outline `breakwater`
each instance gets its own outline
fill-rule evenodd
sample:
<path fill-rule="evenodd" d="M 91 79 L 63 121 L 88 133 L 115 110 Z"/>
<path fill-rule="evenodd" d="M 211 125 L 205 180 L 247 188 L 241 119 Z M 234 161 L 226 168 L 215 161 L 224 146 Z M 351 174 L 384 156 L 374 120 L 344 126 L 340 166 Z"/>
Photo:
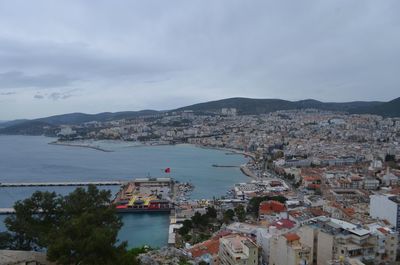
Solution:
<path fill-rule="evenodd" d="M 76 144 L 72 142 L 69 143 L 56 141 L 55 142 L 51 142 L 48 144 L 53 145 L 58 145 L 72 147 L 76 147 L 87 148 L 96 150 L 104 152 L 113 152 L 112 150 L 108 150 L 100 147 L 99 146 L 95 146 L 87 144 Z"/>
<path fill-rule="evenodd" d="M 6 182 L 0 183 L 0 187 L 51 187 L 51 186 L 55 187 L 60 186 L 58 187 L 65 186 L 87 186 L 91 185 L 100 186 L 109 186 L 120 185 L 124 183 L 120 181 L 85 181 L 83 182 L 15 182 L 17 183 Z"/>

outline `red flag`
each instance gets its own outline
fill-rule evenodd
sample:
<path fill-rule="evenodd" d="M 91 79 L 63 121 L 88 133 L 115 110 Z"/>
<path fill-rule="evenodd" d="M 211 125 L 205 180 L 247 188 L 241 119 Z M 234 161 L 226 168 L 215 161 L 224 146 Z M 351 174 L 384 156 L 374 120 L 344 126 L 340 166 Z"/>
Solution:
<path fill-rule="evenodd" d="M 169 167 L 165 169 L 165 173 L 170 173 L 171 169 Z"/>

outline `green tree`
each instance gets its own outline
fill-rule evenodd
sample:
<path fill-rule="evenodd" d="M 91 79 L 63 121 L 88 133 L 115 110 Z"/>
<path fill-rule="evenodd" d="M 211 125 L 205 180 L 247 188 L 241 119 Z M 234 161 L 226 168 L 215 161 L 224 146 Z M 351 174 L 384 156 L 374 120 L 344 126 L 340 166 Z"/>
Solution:
<path fill-rule="evenodd" d="M 284 204 L 287 200 L 287 198 L 281 195 L 278 195 L 270 197 L 270 200 L 274 200 L 280 202 Z"/>
<path fill-rule="evenodd" d="M 126 243 L 117 244 L 117 235 L 122 223 L 111 204 L 111 192 L 97 189 L 94 185 L 87 188 L 78 188 L 67 196 L 58 196 L 54 193 L 42 192 L 35 192 L 32 197 L 21 202 L 17 202 L 14 207 L 16 212 L 14 216 L 8 217 L 5 222 L 7 227 L 15 236 L 16 249 L 27 249 L 46 248 L 49 260 L 62 264 L 78 264 L 82 265 L 97 264 L 135 264 L 124 259 L 130 254 L 126 252 Z"/>
<path fill-rule="evenodd" d="M 267 196 L 255 197 L 251 198 L 248 204 L 247 211 L 256 215 L 258 215 L 259 207 L 260 203 L 264 201 L 274 200 L 278 201 L 282 203 L 285 203 L 287 199 L 286 197 L 279 195 L 275 196 L 271 196 L 273 197 Z"/>
<path fill-rule="evenodd" d="M 29 198 L 22 201 L 17 201 L 14 206 L 15 211 L 15 215 L 10 216 L 5 219 L 6 228 L 13 233 L 13 240 L 14 244 L 13 248 L 23 250 L 37 250 L 49 246 L 49 237 L 50 231 L 60 224 L 61 208 L 61 198 L 53 192 L 41 192 L 37 191 Z"/>
<path fill-rule="evenodd" d="M 243 205 L 237 205 L 239 206 L 235 207 L 235 211 L 234 209 L 236 215 L 240 222 L 241 222 L 245 221 L 246 217 L 246 213 L 245 209 Z"/>
<path fill-rule="evenodd" d="M 247 208 L 248 212 L 252 213 L 258 216 L 259 206 L 261 202 L 269 199 L 269 197 L 265 196 L 261 197 L 255 197 L 251 198 L 248 204 L 248 206 Z"/>
<path fill-rule="evenodd" d="M 183 226 L 178 230 L 179 234 L 183 235 L 187 235 L 193 227 L 192 221 L 190 220 L 184 220 L 183 222 Z"/>
<path fill-rule="evenodd" d="M 213 207 L 209 207 L 211 206 L 207 207 L 206 211 L 206 215 L 210 218 L 216 218 L 217 216 L 217 210 Z"/>
<path fill-rule="evenodd" d="M 223 221 L 226 223 L 228 223 L 233 220 L 234 215 L 235 217 L 235 212 L 231 209 L 229 209 L 225 211 L 223 215 Z"/>
<path fill-rule="evenodd" d="M 208 218 L 206 214 L 203 215 L 198 212 L 197 211 L 191 219 L 194 226 L 194 227 L 199 228 L 197 227 L 203 226 L 203 227 L 208 225 Z"/>
<path fill-rule="evenodd" d="M 50 260 L 56 261 L 61 264 L 114 264 L 117 259 L 124 253 L 125 245 L 123 244 L 116 246 L 118 232 L 122 225 L 121 219 L 117 216 L 114 208 L 110 206 L 111 191 L 98 190 L 95 186 L 89 186 L 87 190 L 79 188 L 65 197 L 62 203 L 62 207 L 64 212 L 61 218 L 61 225 L 52 230 L 51 237 L 52 241 L 48 248 L 48 256 Z"/>
<path fill-rule="evenodd" d="M 13 248 L 13 238 L 11 234 L 7 232 L 0 232 L 0 249 L 8 249 Z"/>

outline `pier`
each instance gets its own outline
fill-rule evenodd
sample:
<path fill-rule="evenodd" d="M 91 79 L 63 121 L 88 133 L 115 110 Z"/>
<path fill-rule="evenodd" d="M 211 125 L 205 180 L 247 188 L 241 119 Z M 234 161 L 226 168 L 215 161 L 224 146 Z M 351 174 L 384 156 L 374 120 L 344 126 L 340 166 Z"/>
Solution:
<path fill-rule="evenodd" d="M 0 215 L 2 215 L 15 214 L 15 212 L 14 208 L 0 208 Z"/>
<path fill-rule="evenodd" d="M 30 182 L 4 183 L 0 183 L 0 187 L 41 187 L 60 186 L 86 186 L 90 185 L 101 186 L 114 186 L 121 185 L 125 182 L 121 181 L 89 181 L 85 182 L 34 182 L 28 183 Z"/>

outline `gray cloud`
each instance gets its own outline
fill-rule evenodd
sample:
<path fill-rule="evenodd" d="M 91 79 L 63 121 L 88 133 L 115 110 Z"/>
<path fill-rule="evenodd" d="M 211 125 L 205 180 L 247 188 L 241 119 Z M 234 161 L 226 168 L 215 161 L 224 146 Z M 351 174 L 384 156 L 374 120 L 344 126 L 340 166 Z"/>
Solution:
<path fill-rule="evenodd" d="M 40 94 L 35 94 L 34 97 L 34 99 L 44 99 L 44 96 Z"/>
<path fill-rule="evenodd" d="M 55 101 L 60 100 L 64 100 L 78 95 L 75 93 L 81 90 L 79 89 L 71 89 L 73 90 L 61 91 L 54 92 L 48 93 L 42 93 L 44 92 L 36 93 L 33 97 L 34 99 L 38 99 L 40 100 L 47 99 Z"/>
<path fill-rule="evenodd" d="M 122 78 L 125 76 L 133 76 L 150 75 L 175 70 L 176 66 L 169 65 L 160 58 L 147 58 L 142 55 L 118 54 L 101 50 L 82 43 L 62 43 L 50 41 L 30 41 L 14 39 L 5 39 L 0 37 L 0 48 L 3 52 L 0 55 L 0 69 L 12 66 L 15 69 L 39 69 L 43 72 L 58 72 L 61 74 L 43 74 L 30 79 L 42 79 L 53 81 L 59 80 L 62 85 L 81 79 L 84 80 L 92 80 L 98 78 Z M 18 74 L 22 75 L 22 73 L 11 71 L 10 75 Z M 70 76 L 80 77 L 78 78 L 72 78 L 63 75 L 66 73 Z M 25 77 L 26 81 L 32 81 L 27 77 Z M 47 87 L 45 82 L 42 87 Z"/>
<path fill-rule="evenodd" d="M 38 88 L 44 88 L 66 86 L 72 83 L 75 80 L 65 76 L 57 74 L 52 74 L 30 75 L 26 75 L 22 72 L 16 71 L 6 72 L 0 73 L 0 89 L 3 88 L 9 89 L 10 88 L 22 88 L 31 87 Z"/>
<path fill-rule="evenodd" d="M 52 92 L 54 93 L 51 93 L 48 97 L 53 100 L 67 99 L 73 96 L 72 94 L 66 93 Z"/>
<path fill-rule="evenodd" d="M 0 95 L 5 96 L 15 95 L 17 93 L 13 91 L 9 91 L 11 92 L 0 92 Z"/>
<path fill-rule="evenodd" d="M 9 96 L 15 98 L 0 105 L 0 114 L 6 119 L 13 117 L 42 116 L 66 112 L 93 112 L 148 108 L 165 109 L 207 100 L 237 96 L 265 98 L 280 98 L 292 100 L 310 98 L 328 101 L 373 100 L 388 100 L 399 96 L 400 40 L 400 18 L 398 14 L 400 2 L 396 0 L 378 1 L 373 0 L 357 1 L 339 0 L 335 1 L 281 1 L 197 0 L 191 1 L 171 0 L 130 1 L 123 0 L 116 3 L 100 0 L 94 6 L 92 2 L 70 0 L 62 1 L 39 0 L 32 2 L 15 0 L 0 3 L 0 88 L 18 89 L 18 94 Z M 70 96 L 62 93 L 79 87 L 79 95 Z M 45 90 L 40 92 L 43 100 L 34 100 L 38 89 Z M 22 111 L 18 104 L 25 104 L 27 111 Z"/>

